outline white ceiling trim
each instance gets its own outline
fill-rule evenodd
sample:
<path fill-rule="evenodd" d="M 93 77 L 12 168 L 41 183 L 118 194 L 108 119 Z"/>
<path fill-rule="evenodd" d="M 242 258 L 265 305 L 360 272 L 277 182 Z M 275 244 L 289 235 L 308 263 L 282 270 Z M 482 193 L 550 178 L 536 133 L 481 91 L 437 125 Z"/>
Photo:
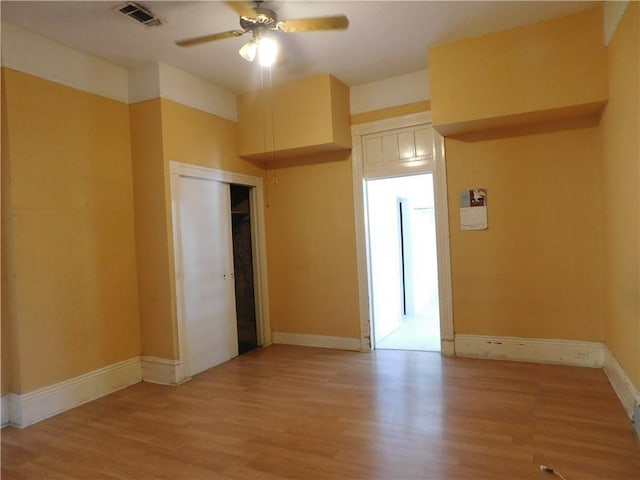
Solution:
<path fill-rule="evenodd" d="M 176 68 L 162 63 L 155 63 L 129 72 L 129 93 L 130 103 L 136 103 L 161 97 L 231 121 L 237 122 L 236 98 L 234 94 L 208 82 Z"/>
<path fill-rule="evenodd" d="M 236 98 L 235 94 L 188 73 L 166 64 L 159 63 L 160 81 L 160 92 L 162 97 L 206 112 L 232 121 L 237 121 Z"/>
<path fill-rule="evenodd" d="M 129 90 L 129 102 L 133 104 L 161 97 L 159 63 L 152 63 L 152 64 L 129 71 L 129 80 L 128 84 Z"/>
<path fill-rule="evenodd" d="M 154 64 L 129 72 L 124 68 L 88 54 L 83 53 L 12 25 L 4 24 L 2 28 L 2 65 L 46 80 L 125 103 L 134 103 L 160 96 L 232 121 L 237 121 L 236 101 L 234 94 L 190 74 L 165 64 Z"/>
<path fill-rule="evenodd" d="M 126 69 L 115 65 L 104 60 L 75 50 L 15 26 L 7 24 L 2 24 L 2 65 L 44 79 L 67 86 L 122 102 L 128 103 L 128 73 Z"/>
<path fill-rule="evenodd" d="M 426 100 L 430 99 L 430 91 L 428 70 L 424 69 L 416 72 L 362 85 L 351 87 L 350 92 L 350 106 L 351 114 L 356 114 L 395 106 L 404 105 Z"/>

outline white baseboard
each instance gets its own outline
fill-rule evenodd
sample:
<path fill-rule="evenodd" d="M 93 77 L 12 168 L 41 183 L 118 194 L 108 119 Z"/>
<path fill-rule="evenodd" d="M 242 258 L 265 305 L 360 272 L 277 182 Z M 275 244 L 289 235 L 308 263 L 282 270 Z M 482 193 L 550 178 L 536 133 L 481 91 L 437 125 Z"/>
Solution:
<path fill-rule="evenodd" d="M 190 379 L 184 377 L 180 361 L 155 357 L 143 356 L 123 361 L 65 381 L 24 394 L 11 393 L 0 398 L 2 427 L 8 424 L 22 428 L 141 381 L 170 385 L 176 385 Z M 640 393 L 621 366 L 605 345 L 597 342 L 469 335 L 455 335 L 455 341 L 442 341 L 442 355 L 453 355 L 454 343 L 456 356 L 465 357 L 548 363 L 590 367 L 603 367 L 610 382 L 630 418 L 635 407 L 640 404 Z M 324 336 L 281 332 L 273 332 L 273 343 L 360 351 L 360 338 Z"/>
<path fill-rule="evenodd" d="M 3 427 L 9 424 L 9 395 L 5 395 L 0 398 L 1 414 L 1 418 L 0 427 Z"/>
<path fill-rule="evenodd" d="M 484 358 L 490 359 L 544 363 L 589 367 L 602 367 L 604 363 L 604 344 L 599 342 L 511 337 L 503 337 L 457 334 L 455 338 L 455 355 L 461 357 Z"/>
<path fill-rule="evenodd" d="M 146 382 L 174 386 L 183 383 L 188 380 L 183 378 L 181 360 L 163 358 L 150 356 L 141 356 L 142 376 L 142 380 Z"/>
<path fill-rule="evenodd" d="M 443 338 L 441 341 L 441 353 L 442 355 L 447 357 L 451 357 L 455 356 L 455 348 L 454 339 L 452 338 Z"/>
<path fill-rule="evenodd" d="M 60 413 L 141 381 L 142 377 L 140 357 L 135 357 L 56 384 L 23 394 L 9 393 L 8 418 L 10 424 L 19 428 L 23 428 Z"/>
<path fill-rule="evenodd" d="M 327 348 L 346 350 L 360 351 L 361 347 L 361 342 L 360 338 L 342 337 L 314 335 L 282 332 L 272 332 L 272 342 L 276 344 L 282 344 L 304 346 Z"/>
<path fill-rule="evenodd" d="M 633 412 L 635 407 L 640 404 L 640 393 L 617 360 L 605 345 L 604 371 L 608 378 L 612 386 L 629 417 L 633 418 Z M 640 419 L 635 420 L 640 422 Z"/>

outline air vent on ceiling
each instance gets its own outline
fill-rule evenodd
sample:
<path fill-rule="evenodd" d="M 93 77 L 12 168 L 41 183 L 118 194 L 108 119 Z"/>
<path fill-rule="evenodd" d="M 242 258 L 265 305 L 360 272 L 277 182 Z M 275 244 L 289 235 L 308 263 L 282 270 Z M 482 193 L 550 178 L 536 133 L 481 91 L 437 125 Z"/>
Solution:
<path fill-rule="evenodd" d="M 153 26 L 161 26 L 164 22 L 159 17 L 155 16 L 152 12 L 140 5 L 134 2 L 128 2 L 116 8 L 116 10 L 125 15 L 148 27 Z"/>

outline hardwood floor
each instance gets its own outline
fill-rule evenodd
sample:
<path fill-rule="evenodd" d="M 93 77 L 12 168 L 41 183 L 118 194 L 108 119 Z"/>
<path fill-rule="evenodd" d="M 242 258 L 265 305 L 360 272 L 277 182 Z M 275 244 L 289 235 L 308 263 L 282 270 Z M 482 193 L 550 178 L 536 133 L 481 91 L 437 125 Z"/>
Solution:
<path fill-rule="evenodd" d="M 141 383 L 22 430 L 7 427 L 1 431 L 1 479 L 67 478 L 80 479 L 344 479 L 557 479 L 538 470 L 540 463 L 558 470 L 567 480 L 616 479 L 632 480 L 640 478 L 640 448 L 630 422 L 601 370 L 594 369 L 467 359 L 443 359 L 437 353 L 378 350 L 373 354 L 276 345 L 252 352 L 203 373 L 177 388 Z"/>

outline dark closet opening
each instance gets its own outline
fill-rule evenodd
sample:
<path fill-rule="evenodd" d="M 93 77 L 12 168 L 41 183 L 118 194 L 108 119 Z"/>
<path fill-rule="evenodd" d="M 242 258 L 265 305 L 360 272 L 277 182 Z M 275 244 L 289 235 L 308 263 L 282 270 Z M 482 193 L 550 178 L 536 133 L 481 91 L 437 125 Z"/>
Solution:
<path fill-rule="evenodd" d="M 253 267 L 250 200 L 250 187 L 230 184 L 233 253 L 238 340 L 239 355 L 245 353 L 256 348 L 258 344 L 256 322 Z"/>

